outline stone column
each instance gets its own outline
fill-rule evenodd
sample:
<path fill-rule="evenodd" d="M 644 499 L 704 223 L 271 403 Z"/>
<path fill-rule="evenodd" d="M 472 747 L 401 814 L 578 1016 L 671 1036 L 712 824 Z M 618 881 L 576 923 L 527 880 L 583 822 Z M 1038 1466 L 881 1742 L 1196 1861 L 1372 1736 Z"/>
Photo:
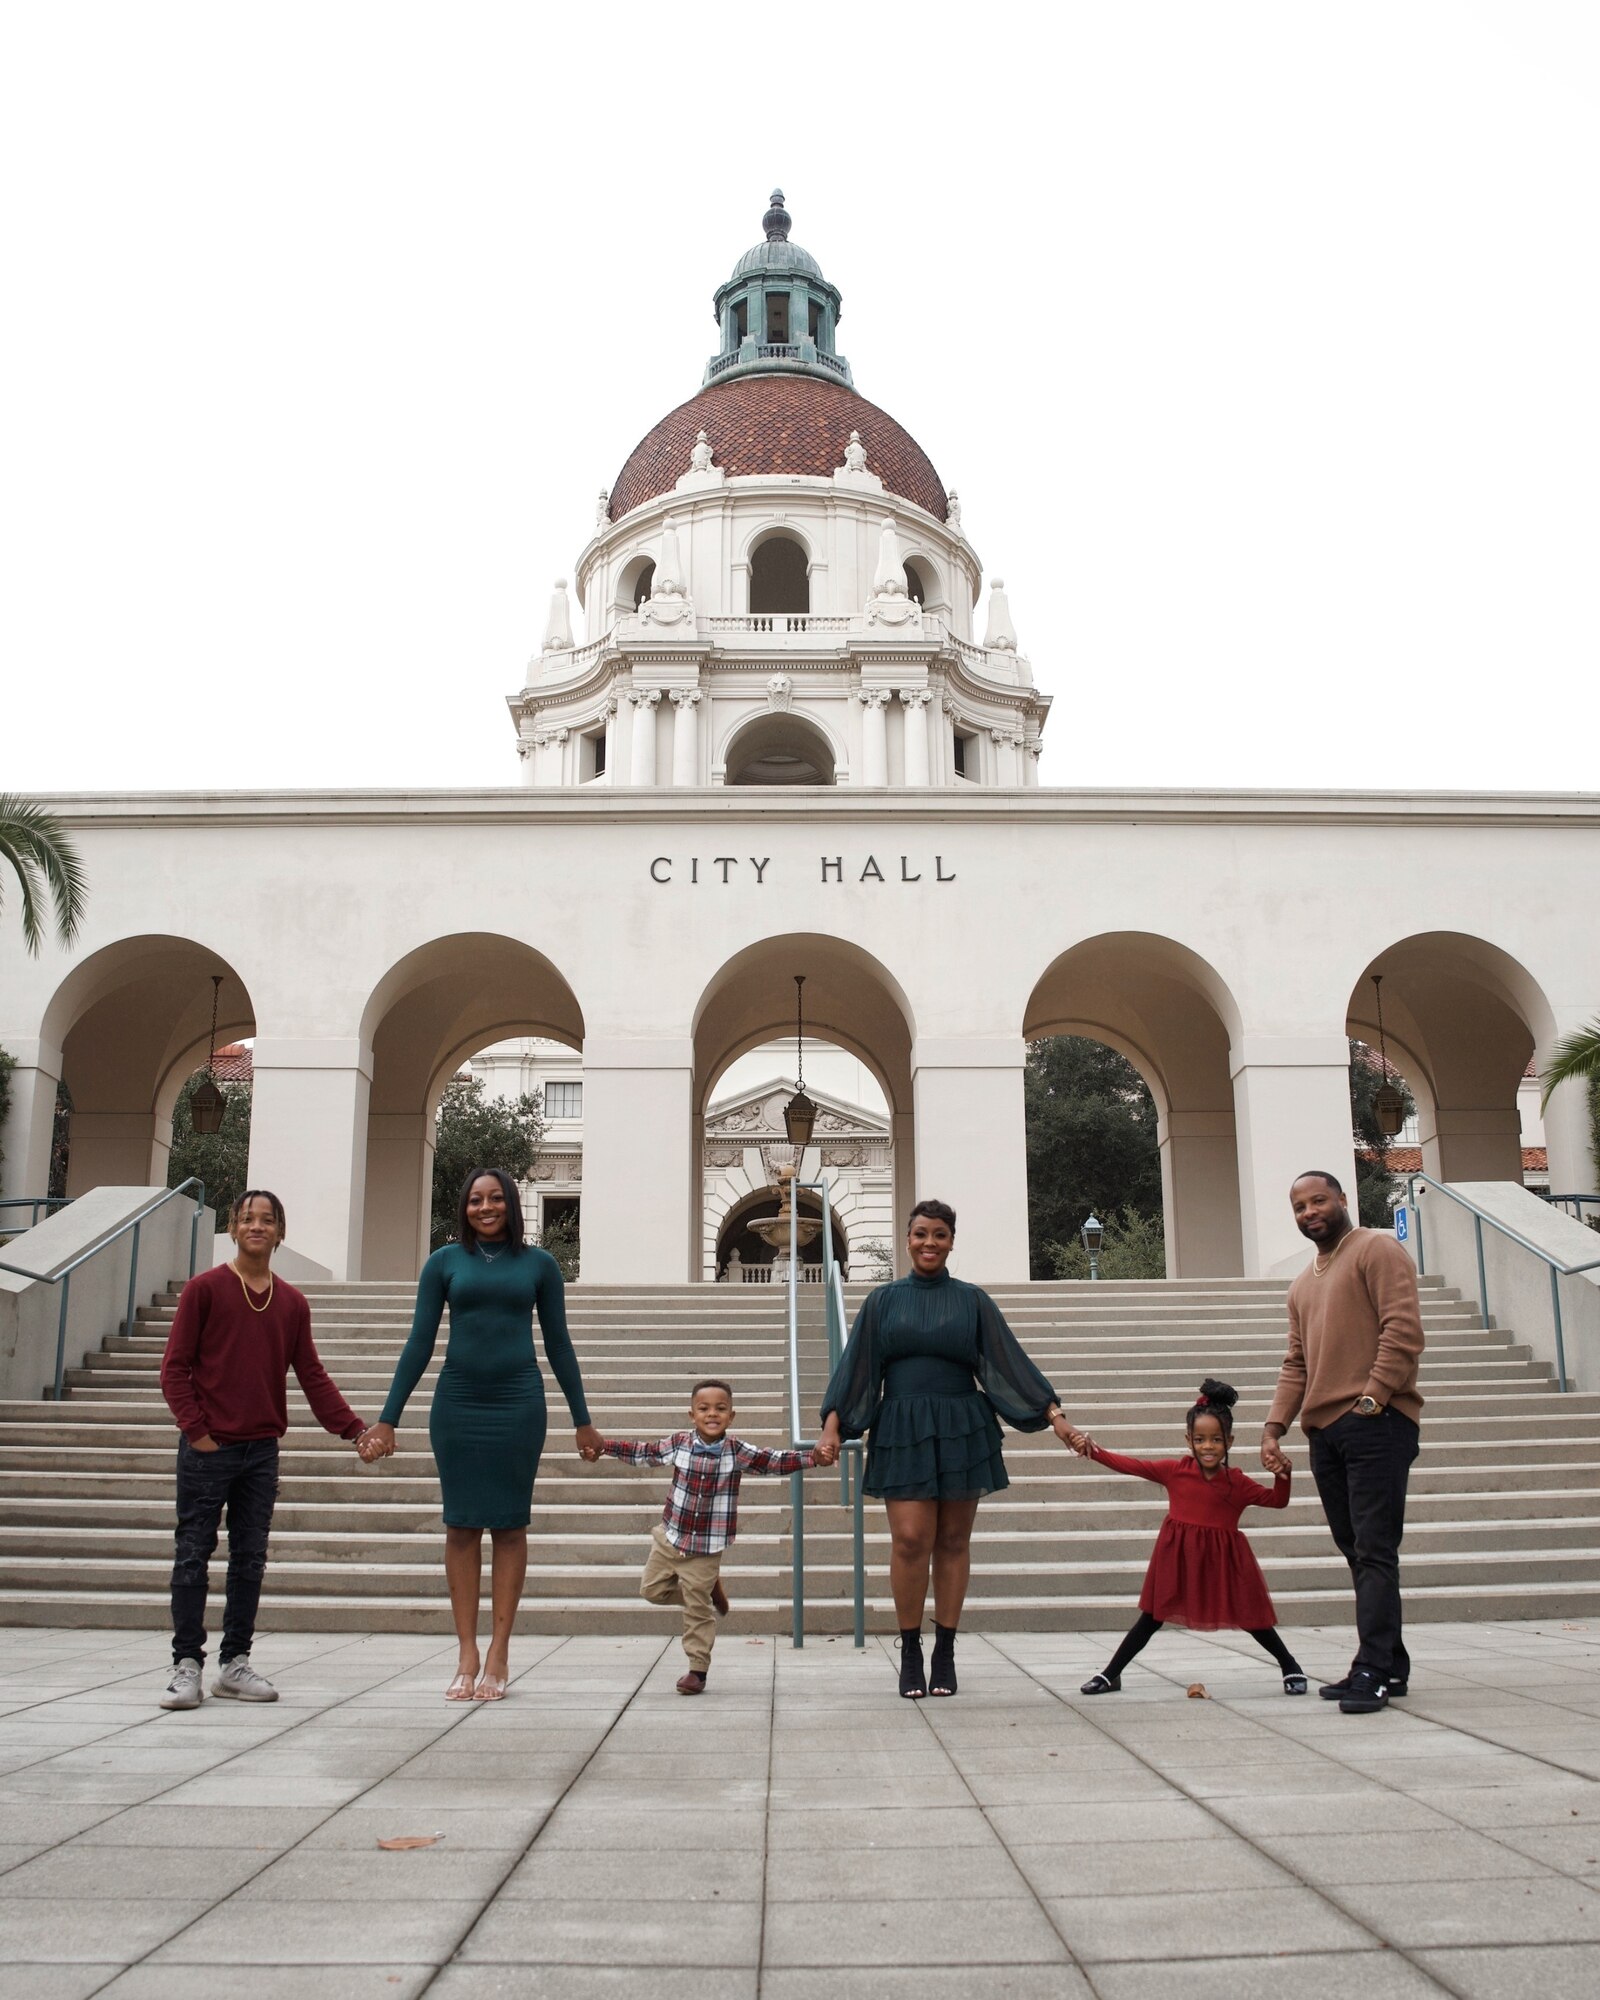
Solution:
<path fill-rule="evenodd" d="M 276 1191 L 286 1206 L 290 1244 L 342 1280 L 360 1275 L 372 1054 L 355 1038 L 297 1039 L 270 1037 L 255 1042 L 249 1183 Z"/>
<path fill-rule="evenodd" d="M 1159 1134 L 1167 1276 L 1186 1279 L 1243 1275 L 1236 1124 L 1232 1111 L 1169 1111 L 1160 1123 Z"/>
<path fill-rule="evenodd" d="M 368 1120 L 361 1274 L 362 1278 L 411 1281 L 428 1255 L 434 1149 L 433 1123 L 423 1112 L 370 1113 Z"/>
<path fill-rule="evenodd" d="M 1009 786 L 1016 783 L 1015 754 L 1012 748 L 1012 738 L 1009 732 L 1001 728 L 990 728 L 989 734 L 994 747 L 995 783 L 999 786 Z"/>
<path fill-rule="evenodd" d="M 670 698 L 675 711 L 673 746 L 673 786 L 695 786 L 699 777 L 697 709 L 702 697 L 699 689 L 672 690 Z"/>
<path fill-rule="evenodd" d="M 905 770 L 904 782 L 909 787 L 925 787 L 931 783 L 928 726 L 928 707 L 932 699 L 931 692 L 925 688 L 901 690 L 899 698 L 905 710 L 905 729 L 904 748 Z"/>
<path fill-rule="evenodd" d="M 1027 1281 L 1029 1268 L 1024 1090 L 1025 1046 L 1020 1036 L 918 1039 L 912 1055 L 917 1167 L 915 1199 L 936 1198 L 949 1202 L 958 1214 L 957 1244 L 951 1266 L 957 1275 L 979 1284 Z"/>
<path fill-rule="evenodd" d="M 1419 1135 L 1424 1171 L 1443 1182 L 1505 1180 L 1521 1183 L 1521 1120 L 1517 1104 L 1431 1104 L 1419 1097 Z"/>
<path fill-rule="evenodd" d="M 863 765 L 861 781 L 863 785 L 881 787 L 888 784 L 887 736 L 885 708 L 889 698 L 889 691 L 861 689 L 857 696 L 864 708 L 863 729 Z"/>
<path fill-rule="evenodd" d="M 656 783 L 656 711 L 661 699 L 661 690 L 634 689 L 628 692 L 628 699 L 633 708 L 631 783 L 636 786 L 650 786 Z"/>
<path fill-rule="evenodd" d="M 533 737 L 521 737 L 517 745 L 517 753 L 519 760 L 519 782 L 525 787 L 533 788 L 538 783 L 536 746 Z"/>
<path fill-rule="evenodd" d="M 43 1196 L 47 1193 L 57 1088 L 63 1066 L 62 1052 L 46 1043 L 5 1035 L 0 1041 L 18 1063 L 11 1076 L 11 1103 L 0 1131 L 0 1190 L 6 1197 Z"/>
<path fill-rule="evenodd" d="M 1023 781 L 1028 786 L 1037 787 L 1039 783 L 1039 762 L 1042 752 L 1042 742 L 1036 737 L 1027 741 L 1025 751 Z"/>
<path fill-rule="evenodd" d="M 687 1039 L 626 1039 L 590 1035 L 584 1042 L 583 1235 L 582 1274 L 588 1283 L 658 1284 L 682 1282 L 699 1276 L 699 1218 L 693 1213 L 693 1044 Z"/>
<path fill-rule="evenodd" d="M 170 1149 L 170 1127 L 167 1146 L 160 1150 L 161 1180 L 156 1180 L 156 1118 L 150 1111 L 127 1108 L 76 1110 L 72 1116 L 66 1191 L 73 1198 L 101 1185 L 156 1186 L 164 1184 L 166 1156 Z M 45 1192 L 44 1185 L 26 1192 Z"/>
<path fill-rule="evenodd" d="M 1243 1261 L 1245 1276 L 1283 1275 L 1302 1265 L 1310 1249 L 1294 1225 L 1288 1193 L 1295 1177 L 1311 1168 L 1329 1171 L 1341 1181 L 1354 1206 L 1355 1170 L 1347 1038 L 1340 1034 L 1323 1036 L 1246 1036 L 1229 1053 L 1236 1116 Z"/>
<path fill-rule="evenodd" d="M 1552 1194 L 1600 1192 L 1600 1159 L 1593 1158 L 1587 1088 L 1580 1079 L 1563 1084 L 1553 1093 L 1543 1115 Z"/>

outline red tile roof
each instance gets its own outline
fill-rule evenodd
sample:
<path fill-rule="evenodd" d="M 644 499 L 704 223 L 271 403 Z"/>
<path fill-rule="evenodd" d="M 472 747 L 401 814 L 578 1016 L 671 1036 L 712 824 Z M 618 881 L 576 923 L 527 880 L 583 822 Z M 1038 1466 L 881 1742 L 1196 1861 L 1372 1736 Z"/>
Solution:
<path fill-rule="evenodd" d="M 233 1043 L 220 1048 L 216 1051 L 215 1074 L 219 1083 L 250 1083 L 253 1078 L 253 1051 L 245 1044 Z"/>
<path fill-rule="evenodd" d="M 610 512 L 614 521 L 672 489 L 687 470 L 698 431 L 705 428 L 715 464 L 730 477 L 793 475 L 827 477 L 842 465 L 851 430 L 858 431 L 867 456 L 867 469 L 881 479 L 887 489 L 944 521 L 948 500 L 938 474 L 920 446 L 892 417 L 845 386 L 807 375 L 753 375 L 711 385 L 664 417 L 633 450 L 612 486 Z"/>
<path fill-rule="evenodd" d="M 1390 1174 L 1401 1175 L 1423 1171 L 1422 1153 L 1420 1147 L 1404 1146 L 1390 1146 L 1384 1156 Z M 1548 1171 L 1548 1148 L 1523 1146 L 1520 1151 L 1523 1173 Z M 1358 1149 L 1358 1156 L 1369 1160 L 1375 1157 L 1371 1149 Z"/>

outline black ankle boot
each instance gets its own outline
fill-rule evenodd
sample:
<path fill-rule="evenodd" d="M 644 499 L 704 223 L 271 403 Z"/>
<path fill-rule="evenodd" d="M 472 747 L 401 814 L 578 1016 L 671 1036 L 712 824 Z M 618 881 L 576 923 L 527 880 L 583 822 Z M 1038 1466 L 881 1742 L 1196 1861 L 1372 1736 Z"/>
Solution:
<path fill-rule="evenodd" d="M 927 1684 L 921 1642 L 920 1628 L 902 1629 L 900 1636 L 901 1662 L 899 1681 L 899 1694 L 906 1698 L 921 1698 L 927 1694 Z"/>
<path fill-rule="evenodd" d="M 957 1692 L 957 1679 L 954 1661 L 956 1628 L 936 1623 L 936 1637 L 932 1653 L 929 1681 L 929 1693 L 934 1696 L 954 1696 Z"/>

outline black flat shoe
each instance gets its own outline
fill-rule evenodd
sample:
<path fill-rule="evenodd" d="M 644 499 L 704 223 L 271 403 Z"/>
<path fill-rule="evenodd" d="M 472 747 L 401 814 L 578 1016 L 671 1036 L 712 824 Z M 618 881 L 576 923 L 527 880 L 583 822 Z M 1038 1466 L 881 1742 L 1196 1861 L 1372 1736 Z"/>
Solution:
<path fill-rule="evenodd" d="M 1318 1687 L 1318 1693 L 1323 1700 L 1342 1701 L 1350 1696 L 1352 1676 L 1348 1675 L 1341 1680 Z M 1390 1680 L 1387 1684 L 1387 1699 L 1405 1698 L 1408 1694 L 1408 1680 L 1404 1678 Z"/>
<path fill-rule="evenodd" d="M 1308 1691 L 1308 1681 L 1305 1675 L 1299 1672 L 1283 1674 L 1283 1693 L 1290 1696 L 1304 1696 Z"/>
<path fill-rule="evenodd" d="M 920 1699 L 927 1695 L 928 1689 L 920 1638 L 900 1642 L 902 1654 L 899 1677 L 899 1693 L 903 1698 Z"/>
<path fill-rule="evenodd" d="M 928 1693 L 935 1697 L 953 1696 L 959 1691 L 954 1660 L 954 1640 L 936 1639 L 931 1658 Z"/>
<path fill-rule="evenodd" d="M 1111 1678 L 1102 1673 L 1095 1675 L 1081 1686 L 1080 1693 L 1091 1696 L 1122 1691 L 1120 1677 Z"/>

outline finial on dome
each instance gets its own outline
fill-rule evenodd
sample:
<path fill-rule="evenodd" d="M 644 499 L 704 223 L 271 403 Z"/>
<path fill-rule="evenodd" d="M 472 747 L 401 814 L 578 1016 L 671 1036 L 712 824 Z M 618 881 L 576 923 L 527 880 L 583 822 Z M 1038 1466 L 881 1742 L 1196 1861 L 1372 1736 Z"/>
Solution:
<path fill-rule="evenodd" d="M 791 218 L 785 208 L 783 191 L 779 188 L 773 190 L 770 199 L 770 206 L 763 219 L 764 235 L 768 241 L 787 241 L 791 225 Z"/>

